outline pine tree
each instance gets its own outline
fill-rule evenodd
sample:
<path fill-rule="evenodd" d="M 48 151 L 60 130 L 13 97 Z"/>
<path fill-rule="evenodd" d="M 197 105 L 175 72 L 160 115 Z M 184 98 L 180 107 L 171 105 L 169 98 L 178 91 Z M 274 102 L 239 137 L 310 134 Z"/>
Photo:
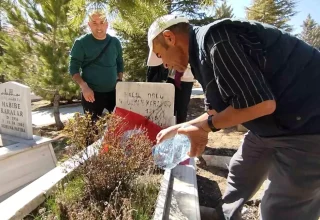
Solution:
<path fill-rule="evenodd" d="M 127 79 L 135 81 L 145 81 L 147 68 L 146 63 L 148 55 L 147 34 L 149 27 L 154 20 L 161 15 L 173 13 L 182 14 L 189 17 L 193 23 L 196 21 L 201 21 L 206 18 L 206 14 L 197 12 L 204 5 L 213 1 L 172 1 L 170 0 L 163 2 L 155 0 L 151 1 L 135 0 L 134 3 L 127 3 L 130 1 L 125 1 L 124 4 L 117 5 L 117 18 L 113 24 L 113 27 L 116 31 L 118 36 L 121 38 L 124 51 L 125 71 Z"/>
<path fill-rule="evenodd" d="M 251 20 L 254 20 L 270 24 L 289 32 L 292 31 L 292 26 L 288 25 L 288 21 L 296 14 L 295 7 L 296 3 L 295 0 L 253 0 L 253 3 L 251 7 L 247 8 L 247 18 Z"/>
<path fill-rule="evenodd" d="M 153 2 L 155 3 L 144 1 L 135 1 L 135 4 L 126 6 L 124 5 L 118 9 L 118 15 L 113 23 L 113 27 L 116 31 L 122 42 L 123 49 L 123 53 L 125 68 L 125 79 L 133 81 L 145 81 L 146 77 L 146 69 L 147 71 L 146 63 L 148 55 L 147 35 L 148 29 L 152 22 L 158 17 L 167 13 L 166 7 L 167 5 L 162 2 Z"/>
<path fill-rule="evenodd" d="M 213 1 L 207 0 L 193 1 L 195 0 L 186 0 L 182 1 L 178 0 L 166 0 L 165 2 L 166 4 L 168 14 L 169 13 L 175 13 L 177 12 L 186 16 L 193 19 L 197 19 L 199 20 L 203 19 L 207 17 L 205 12 L 203 11 L 203 7 L 206 6 L 211 6 L 213 5 Z"/>
<path fill-rule="evenodd" d="M 1 43 L 7 52 L 1 59 L 9 72 L 7 74 L 11 80 L 19 80 L 29 86 L 37 94 L 53 101 L 55 122 L 58 129 L 64 128 L 60 119 L 59 108 L 59 103 L 61 96 L 68 98 L 76 95 L 79 91 L 78 87 L 73 83 L 71 78 L 68 73 L 69 51 L 73 41 L 79 34 L 80 28 L 72 28 L 68 23 L 68 13 L 70 0 L 54 0 L 48 1 L 40 0 L 36 1 L 30 0 L 19 0 L 19 4 L 10 1 L 10 7 L 6 12 L 8 17 L 8 21 L 14 28 L 17 33 L 14 37 L 9 35 L 1 36 Z"/>
<path fill-rule="evenodd" d="M 5 2 L 4 2 L 0 0 L 0 37 L 5 31 L 5 26 L 6 20 L 5 9 L 6 5 Z M 3 47 L 0 46 L 0 55 L 1 57 L 4 53 L 4 51 Z M 1 65 L 1 60 L 0 63 Z"/>
<path fill-rule="evenodd" d="M 313 20 L 310 14 L 309 14 L 306 19 L 306 20 L 303 21 L 303 26 L 302 24 L 303 29 L 301 35 L 300 33 L 300 38 L 311 45 L 319 49 L 320 49 L 320 25 L 316 23 L 314 19 Z"/>
<path fill-rule="evenodd" d="M 220 5 L 216 7 L 215 8 L 214 18 L 217 19 L 230 18 L 234 17 L 233 10 L 231 6 L 227 4 L 227 1 L 225 0 L 223 0 L 221 5 Z"/>

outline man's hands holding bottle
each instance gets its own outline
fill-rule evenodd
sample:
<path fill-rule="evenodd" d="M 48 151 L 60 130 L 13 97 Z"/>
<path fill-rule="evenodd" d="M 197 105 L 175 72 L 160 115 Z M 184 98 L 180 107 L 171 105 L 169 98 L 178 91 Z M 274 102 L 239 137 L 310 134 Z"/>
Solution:
<path fill-rule="evenodd" d="M 187 124 L 181 124 L 169 127 L 160 131 L 157 136 L 157 143 L 159 143 L 166 139 L 172 138 L 173 137 L 177 134 L 182 134 L 188 136 L 189 139 L 191 144 L 191 149 L 189 153 L 190 158 L 191 157 L 200 156 L 204 150 L 207 144 L 208 140 L 208 135 L 209 131 L 204 129 L 203 122 L 197 122 L 199 123 Z M 188 126 L 183 126 L 186 125 Z"/>

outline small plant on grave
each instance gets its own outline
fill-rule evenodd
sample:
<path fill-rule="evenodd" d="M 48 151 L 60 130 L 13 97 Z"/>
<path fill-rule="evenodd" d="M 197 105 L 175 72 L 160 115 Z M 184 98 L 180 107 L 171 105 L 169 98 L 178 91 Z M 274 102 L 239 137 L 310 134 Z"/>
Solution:
<path fill-rule="evenodd" d="M 125 132 L 121 128 L 126 122 L 115 115 L 110 114 L 100 118 L 96 123 L 91 123 L 91 115 L 88 114 L 84 115 L 76 114 L 74 118 L 67 123 L 64 131 L 69 140 L 68 157 L 76 158 L 72 161 L 79 164 L 78 168 L 72 173 L 67 182 L 60 184 L 59 190 L 50 201 L 51 206 L 54 207 L 54 211 L 48 212 L 51 216 L 66 219 L 150 219 L 153 213 L 155 203 L 160 185 L 159 177 L 153 173 L 155 173 L 151 152 L 152 144 L 145 131 L 141 131 L 133 133 L 124 137 Z M 89 143 L 92 143 L 91 147 L 87 148 Z M 52 199 L 56 204 L 52 206 Z"/>

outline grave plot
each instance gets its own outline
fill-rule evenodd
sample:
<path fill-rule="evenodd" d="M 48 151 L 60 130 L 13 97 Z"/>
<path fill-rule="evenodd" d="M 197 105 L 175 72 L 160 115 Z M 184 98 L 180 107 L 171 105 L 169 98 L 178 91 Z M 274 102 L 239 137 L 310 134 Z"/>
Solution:
<path fill-rule="evenodd" d="M 153 162 L 149 150 L 152 146 L 151 142 L 145 134 L 141 133 L 134 135 L 135 136 L 124 141 L 122 133 L 119 135 L 112 131 L 126 122 L 114 115 L 104 117 L 97 122 L 97 130 L 105 140 L 98 140 L 86 149 L 87 129 L 80 129 L 86 127 L 87 123 L 91 119 L 77 114 L 71 122 L 67 123 L 65 132 L 70 139 L 72 144 L 69 148 L 70 155 L 78 154 L 65 163 L 65 167 L 72 168 L 72 172 L 58 184 L 57 190 L 38 208 L 33 212 L 27 215 L 25 219 L 44 218 L 60 218 L 64 217 L 78 219 L 114 219 L 118 218 L 123 219 L 149 219 L 153 212 L 155 203 L 157 196 L 161 177 L 160 173 L 153 170 Z M 104 123 L 107 123 L 109 132 L 104 133 Z"/>
<path fill-rule="evenodd" d="M 130 83 L 124 82 L 117 85 L 117 93 L 116 104 L 117 108 L 120 108 L 137 113 L 145 117 L 161 127 L 167 127 L 175 124 L 174 109 L 174 88 L 171 84 L 157 83 Z"/>
<path fill-rule="evenodd" d="M 47 216 L 64 215 L 68 213 L 77 213 L 83 217 L 93 217 L 102 214 L 106 217 L 121 215 L 126 220 L 128 215 L 132 215 L 135 219 L 168 219 L 177 218 L 200 219 L 194 159 L 190 159 L 183 165 L 179 165 L 172 170 L 161 171 L 147 168 L 152 159 L 150 150 L 152 143 L 141 133 L 131 134 L 129 139 L 124 144 L 122 136 L 116 136 L 118 141 L 110 141 L 115 137 L 112 132 L 106 132 L 104 138 L 85 148 L 72 158 L 65 162 L 62 166 L 58 166 L 11 197 L 4 203 L 0 204 L 0 216 L 9 219 L 33 218 Z M 117 102 L 128 103 L 141 101 L 139 106 L 123 105 L 119 104 L 118 109 L 127 110 L 137 113 L 138 112 L 147 119 L 153 118 L 156 125 L 168 126 L 174 123 L 173 110 L 173 92 L 168 95 L 168 91 L 173 90 L 173 86 L 169 84 L 131 83 L 118 83 L 117 92 L 124 95 L 118 95 Z M 83 125 L 84 116 L 77 115 L 73 121 L 74 125 L 69 128 L 70 133 L 85 129 Z M 97 195 L 110 195 L 107 200 L 100 197 L 95 197 L 93 192 L 85 183 L 95 183 L 90 186 L 102 186 L 106 184 L 112 188 L 104 187 Z M 75 143 L 84 141 L 82 135 L 73 135 Z M 73 202 L 79 199 L 88 203 L 79 203 L 83 206 L 73 206 Z M 129 120 L 123 121 L 113 120 L 114 125 L 125 124 Z M 118 130 L 113 128 L 108 120 L 108 129 Z M 129 186 L 135 186 L 129 190 L 121 191 Z M 157 95 L 152 95 L 152 89 L 156 91 Z M 79 171 L 86 180 L 80 178 Z M 123 167 L 128 167 L 124 170 L 131 172 L 124 172 Z M 37 207 L 44 201 L 43 206 Z M 137 208 L 137 204 L 144 208 Z M 167 115 L 168 108 L 171 113 Z M 56 203 L 57 197 L 60 204 Z M 36 211 L 30 214 L 34 208 Z M 90 173 L 84 171 L 95 171 Z M 166 97 L 162 94 L 166 92 Z M 133 150 L 137 148 L 138 152 Z M 131 183 L 126 185 L 123 183 Z M 6 213 L 5 217 L 2 213 Z"/>
<path fill-rule="evenodd" d="M 31 112 L 30 88 L 24 85 L 14 82 L 8 82 L 6 83 L 0 84 L 0 178 L 0 202 L 1 202 L 31 182 L 48 172 L 56 166 L 56 158 L 52 148 L 51 141 L 50 139 L 32 135 Z"/>

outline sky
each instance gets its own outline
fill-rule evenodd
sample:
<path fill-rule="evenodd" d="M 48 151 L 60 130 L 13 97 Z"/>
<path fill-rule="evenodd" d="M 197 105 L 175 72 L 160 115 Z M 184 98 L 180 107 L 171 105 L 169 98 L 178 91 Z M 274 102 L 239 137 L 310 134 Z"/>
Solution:
<path fill-rule="evenodd" d="M 289 23 L 289 24 L 293 25 L 294 31 L 293 29 L 293 34 L 295 34 L 300 33 L 302 29 L 301 26 L 303 22 L 306 18 L 309 13 L 313 19 L 318 23 L 320 23 L 320 0 L 297 0 L 296 11 L 298 11 L 298 13 L 293 17 Z M 227 3 L 232 6 L 234 13 L 235 17 L 238 18 L 245 18 L 246 14 L 245 13 L 245 7 L 251 6 L 252 0 L 227 0 Z"/>

